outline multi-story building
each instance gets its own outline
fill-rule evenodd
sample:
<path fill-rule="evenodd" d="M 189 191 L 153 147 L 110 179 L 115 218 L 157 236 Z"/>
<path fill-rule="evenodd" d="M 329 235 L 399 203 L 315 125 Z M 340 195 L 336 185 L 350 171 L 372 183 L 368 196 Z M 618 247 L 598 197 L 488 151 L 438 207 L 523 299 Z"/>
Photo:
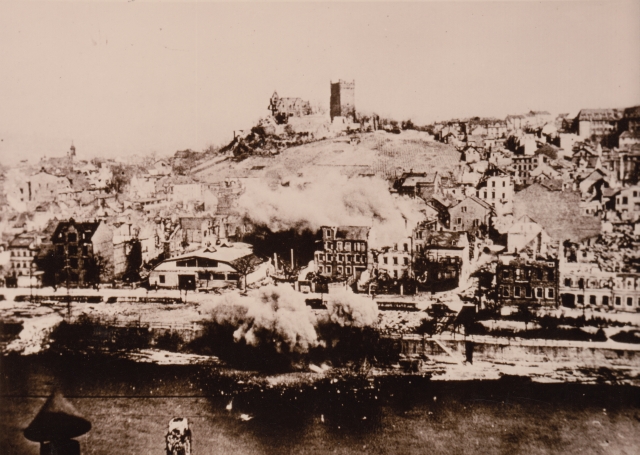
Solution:
<path fill-rule="evenodd" d="M 640 217 L 640 185 L 635 185 L 620 190 L 615 199 L 615 207 L 617 212 L 619 212 L 622 218 L 628 220 Z"/>
<path fill-rule="evenodd" d="M 513 209 L 513 203 L 514 187 L 511 175 L 496 167 L 497 166 L 490 165 L 482 178 L 476 189 L 476 197 L 491 205 L 498 216 L 502 216 L 512 213 Z"/>
<path fill-rule="evenodd" d="M 583 138 L 588 138 L 592 136 L 599 138 L 603 138 L 615 134 L 618 130 L 618 123 L 623 117 L 622 113 L 617 109 L 582 109 L 576 117 L 574 121 L 574 128 L 576 128 L 579 136 Z"/>
<path fill-rule="evenodd" d="M 36 233 L 24 233 L 16 235 L 9 243 L 8 248 L 10 255 L 10 269 L 9 274 L 17 278 L 17 286 L 41 285 L 41 272 L 37 272 L 37 267 L 34 261 L 40 249 L 41 241 L 41 237 Z"/>
<path fill-rule="evenodd" d="M 343 226 L 337 227 L 323 226 L 321 230 L 322 236 L 321 249 L 315 252 L 314 259 L 318 273 L 324 276 L 340 279 L 358 278 L 361 273 L 367 269 L 368 263 L 368 236 L 370 228 L 365 226 Z"/>
<path fill-rule="evenodd" d="M 593 308 L 606 308 L 621 311 L 635 312 L 640 311 L 640 274 L 636 273 L 603 272 L 595 263 L 564 262 L 560 264 L 560 286 L 559 291 L 562 304 L 569 307 L 580 306 L 585 306 Z"/>
<path fill-rule="evenodd" d="M 499 301 L 503 304 L 510 305 L 537 304 L 547 306 L 558 306 L 558 263 L 557 259 L 541 260 L 530 260 L 505 256 L 498 263 L 496 270 L 496 281 Z"/>
<path fill-rule="evenodd" d="M 489 227 L 491 218 L 493 211 L 493 207 L 485 201 L 474 196 L 467 196 L 466 198 L 452 206 L 448 208 L 450 223 L 450 229 L 454 231 L 474 231 L 482 226 Z"/>
<path fill-rule="evenodd" d="M 524 184 L 528 184 L 532 182 L 531 171 L 536 169 L 539 165 L 545 164 L 549 164 L 549 157 L 543 154 L 530 156 L 516 156 L 512 157 L 512 163 L 511 168 L 514 172 L 514 176 Z"/>
<path fill-rule="evenodd" d="M 114 278 L 114 258 L 113 231 L 104 222 L 77 222 L 72 218 L 67 221 L 60 222 L 52 236 L 54 261 L 58 268 L 56 272 L 56 281 L 60 284 L 83 287 L 98 282 L 108 282 Z"/>
<path fill-rule="evenodd" d="M 391 247 L 384 248 L 378 253 L 376 265 L 379 273 L 382 272 L 386 273 L 390 278 L 397 279 L 409 274 L 411 266 L 412 260 L 411 238 L 408 238 L 399 244 L 395 244 Z"/>
<path fill-rule="evenodd" d="M 414 252 L 414 274 L 420 288 L 426 290 L 440 291 L 457 287 L 461 282 L 465 282 L 469 276 L 469 261 L 471 256 L 468 235 L 464 232 L 434 232 L 429 230 L 422 224 L 415 229 L 413 236 Z"/>

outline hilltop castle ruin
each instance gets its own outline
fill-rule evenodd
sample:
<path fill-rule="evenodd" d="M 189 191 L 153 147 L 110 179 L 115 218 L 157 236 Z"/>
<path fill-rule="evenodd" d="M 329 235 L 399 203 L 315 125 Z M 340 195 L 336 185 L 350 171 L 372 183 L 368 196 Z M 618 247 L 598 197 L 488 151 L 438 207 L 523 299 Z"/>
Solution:
<path fill-rule="evenodd" d="M 355 104 L 355 81 L 348 82 L 340 79 L 339 81 L 335 83 L 331 82 L 330 111 L 331 121 L 336 117 L 344 117 L 349 119 L 354 122 L 356 121 Z"/>

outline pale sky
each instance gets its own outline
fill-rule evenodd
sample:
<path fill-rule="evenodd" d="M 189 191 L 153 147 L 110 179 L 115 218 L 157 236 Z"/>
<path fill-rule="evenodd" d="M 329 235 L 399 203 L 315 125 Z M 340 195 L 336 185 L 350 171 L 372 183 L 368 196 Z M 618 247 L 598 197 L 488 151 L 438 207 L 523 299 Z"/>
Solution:
<path fill-rule="evenodd" d="M 232 139 L 233 130 L 247 128 L 267 113 L 268 100 L 275 88 L 281 96 L 299 97 L 328 106 L 330 80 L 356 79 L 356 109 L 423 123 L 473 115 L 498 117 L 535 110 L 576 113 L 581 108 L 625 107 L 640 104 L 640 1 L 573 2 L 339 3 L 145 3 L 124 1 L 105 3 L 0 3 L 0 163 L 9 164 L 28 157 L 34 163 L 41 156 L 63 156 L 73 140 L 80 159 L 156 152 L 162 156 L 186 148 L 197 150 Z"/>

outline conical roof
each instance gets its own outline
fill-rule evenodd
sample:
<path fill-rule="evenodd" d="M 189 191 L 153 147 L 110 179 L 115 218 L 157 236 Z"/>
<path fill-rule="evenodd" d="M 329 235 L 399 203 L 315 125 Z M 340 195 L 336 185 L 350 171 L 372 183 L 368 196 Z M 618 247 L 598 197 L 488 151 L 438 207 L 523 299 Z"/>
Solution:
<path fill-rule="evenodd" d="M 57 391 L 52 394 L 31 423 L 24 431 L 25 438 L 35 442 L 40 442 L 71 439 L 86 433 L 91 429 L 91 423 L 83 417 L 81 415 L 70 402 L 65 399 L 60 392 Z"/>

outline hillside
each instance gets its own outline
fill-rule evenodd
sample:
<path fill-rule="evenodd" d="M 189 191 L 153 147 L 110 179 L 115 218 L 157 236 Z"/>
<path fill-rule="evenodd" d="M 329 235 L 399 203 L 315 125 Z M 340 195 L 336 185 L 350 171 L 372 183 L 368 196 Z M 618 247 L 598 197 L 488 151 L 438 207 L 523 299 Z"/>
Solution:
<path fill-rule="evenodd" d="M 459 163 L 459 154 L 452 146 L 429 140 L 429 136 L 425 133 L 409 130 L 396 135 L 381 131 L 358 134 L 359 143 L 351 143 L 348 136 L 322 140 L 289 148 L 271 156 L 251 156 L 241 161 L 237 161 L 231 156 L 214 158 L 193 170 L 192 175 L 199 180 L 207 182 L 221 181 L 227 178 L 277 178 L 282 180 L 304 171 L 321 171 L 325 169 L 338 169 L 350 176 L 374 174 L 384 178 L 390 178 L 412 169 L 416 172 L 430 172 L 437 170 L 444 172 L 451 170 Z"/>

